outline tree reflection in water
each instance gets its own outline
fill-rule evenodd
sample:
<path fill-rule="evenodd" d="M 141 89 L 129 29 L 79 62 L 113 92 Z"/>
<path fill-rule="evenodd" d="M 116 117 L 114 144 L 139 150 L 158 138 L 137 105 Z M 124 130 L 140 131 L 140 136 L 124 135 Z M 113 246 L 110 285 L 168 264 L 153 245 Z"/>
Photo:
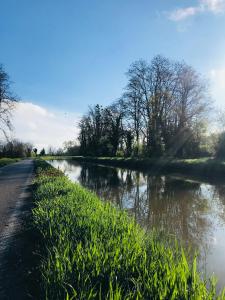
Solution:
<path fill-rule="evenodd" d="M 97 195 L 106 200 L 109 200 L 121 208 L 126 210 L 133 215 L 138 222 L 146 229 L 156 228 L 161 231 L 169 233 L 180 238 L 189 245 L 197 246 L 205 240 L 205 232 L 208 234 L 212 225 L 207 215 L 210 209 L 208 201 L 201 193 L 201 184 L 195 182 L 187 181 L 167 176 L 155 176 L 134 171 L 84 164 L 78 179 L 82 185 L 96 192 Z"/>

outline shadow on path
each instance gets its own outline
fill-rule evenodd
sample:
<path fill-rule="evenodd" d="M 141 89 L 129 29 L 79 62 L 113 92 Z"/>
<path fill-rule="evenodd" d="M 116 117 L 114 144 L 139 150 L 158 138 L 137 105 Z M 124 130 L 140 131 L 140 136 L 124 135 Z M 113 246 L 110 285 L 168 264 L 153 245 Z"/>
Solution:
<path fill-rule="evenodd" d="M 10 166 L 0 173 L 0 217 L 2 221 L 0 223 L 0 300 L 13 300 L 38 299 L 37 279 L 33 276 L 37 276 L 36 263 L 37 258 L 34 254 L 36 235 L 31 226 L 31 212 L 33 205 L 31 194 L 33 171 L 33 160 L 26 160 L 24 161 Z"/>

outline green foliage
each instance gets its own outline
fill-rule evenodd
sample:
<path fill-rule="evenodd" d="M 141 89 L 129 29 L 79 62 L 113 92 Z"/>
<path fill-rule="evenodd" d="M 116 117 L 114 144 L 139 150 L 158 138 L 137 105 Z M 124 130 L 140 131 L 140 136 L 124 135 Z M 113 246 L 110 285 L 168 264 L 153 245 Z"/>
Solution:
<path fill-rule="evenodd" d="M 45 156 L 46 154 L 44 147 L 40 152 L 40 156 Z"/>
<path fill-rule="evenodd" d="M 201 279 L 196 266 L 196 259 L 189 265 L 183 250 L 176 243 L 170 244 L 163 243 L 154 232 L 147 234 L 123 211 L 119 210 L 108 203 L 102 202 L 97 196 L 78 185 L 72 183 L 60 171 L 48 166 L 45 161 L 36 161 L 37 168 L 36 172 L 35 189 L 36 207 L 33 211 L 34 224 L 39 231 L 43 239 L 43 248 L 40 254 L 43 258 L 41 269 L 43 276 L 42 284 L 43 298 L 50 299 L 133 299 L 216 299 L 214 283 L 209 284 L 209 289 L 206 288 L 206 282 Z M 223 294 L 218 299 L 225 299 Z"/>
<path fill-rule="evenodd" d="M 0 157 L 16 158 L 20 157 L 21 158 L 27 157 L 31 157 L 32 145 L 29 143 L 25 143 L 15 139 L 11 140 L 4 143 L 0 143 Z"/>
<path fill-rule="evenodd" d="M 116 157 L 124 157 L 124 152 L 121 150 L 117 150 L 116 155 Z"/>
<path fill-rule="evenodd" d="M 225 132 L 223 132 L 219 135 L 218 142 L 216 148 L 216 157 L 220 159 L 225 159 Z"/>
<path fill-rule="evenodd" d="M 80 153 L 87 155 L 94 155 L 98 156 L 105 155 L 110 155 L 115 156 L 121 139 L 122 133 L 122 112 L 115 106 L 111 106 L 103 109 L 99 104 L 93 107 L 90 107 L 88 113 L 81 120 L 79 124 L 80 130 L 79 138 L 80 144 Z"/>
<path fill-rule="evenodd" d="M 68 155 L 79 155 L 79 152 L 80 148 L 75 141 L 67 141 L 63 143 L 64 156 L 65 154 Z"/>
<path fill-rule="evenodd" d="M 21 159 L 18 158 L 12 158 L 14 159 L 10 158 L 0 158 L 0 167 L 2 167 L 9 164 L 17 162 Z"/>

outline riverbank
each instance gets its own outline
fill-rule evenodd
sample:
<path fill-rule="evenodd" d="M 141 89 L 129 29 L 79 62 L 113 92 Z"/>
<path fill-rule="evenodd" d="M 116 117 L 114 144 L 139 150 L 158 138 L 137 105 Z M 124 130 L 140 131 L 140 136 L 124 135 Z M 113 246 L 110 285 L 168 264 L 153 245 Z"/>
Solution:
<path fill-rule="evenodd" d="M 40 233 L 42 240 L 41 257 L 43 257 L 41 269 L 42 273 L 42 287 L 43 295 L 47 295 L 48 299 L 174 299 L 216 299 L 214 285 L 207 290 L 207 282 L 200 280 L 200 275 L 196 270 L 196 259 L 189 265 L 183 251 L 179 246 L 172 245 L 159 239 L 155 233 L 147 234 L 124 212 L 107 203 L 101 201 L 97 196 L 78 185 L 70 182 L 64 174 L 49 166 L 45 161 L 35 161 L 36 167 L 36 174 L 34 197 L 37 201 L 33 214 L 35 227 Z M 224 293 L 219 299 L 225 299 Z"/>
<path fill-rule="evenodd" d="M 65 159 L 77 161 L 82 162 L 95 163 L 103 165 L 118 167 L 150 172 L 154 174 L 161 173 L 177 173 L 181 174 L 188 175 L 202 176 L 209 179 L 220 178 L 221 176 L 225 176 L 225 161 L 219 160 L 212 158 L 185 159 L 164 158 L 156 159 L 127 158 L 109 157 L 94 157 L 72 156 L 48 156 L 44 157 L 45 160 L 58 159 Z"/>
<path fill-rule="evenodd" d="M 21 160 L 20 158 L 0 158 L 0 168 L 6 165 L 17 162 Z"/>

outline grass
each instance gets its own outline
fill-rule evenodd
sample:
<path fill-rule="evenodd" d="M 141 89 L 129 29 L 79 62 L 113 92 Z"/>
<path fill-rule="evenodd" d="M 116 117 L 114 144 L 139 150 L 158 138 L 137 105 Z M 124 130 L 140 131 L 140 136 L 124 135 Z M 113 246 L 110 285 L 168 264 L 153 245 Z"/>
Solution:
<path fill-rule="evenodd" d="M 0 158 L 0 167 L 2 167 L 9 164 L 17 162 L 21 159 L 18 158 Z"/>
<path fill-rule="evenodd" d="M 51 167 L 44 160 L 36 160 L 36 176 L 34 193 L 37 205 L 33 211 L 34 228 L 40 233 L 42 239 L 40 254 L 42 258 L 41 270 L 42 274 L 42 299 L 66 300 L 79 299 L 117 300 L 142 299 L 225 299 L 225 290 L 220 296 L 216 296 L 216 289 L 214 280 L 209 281 L 203 280 L 197 270 L 197 257 L 189 264 L 182 248 L 176 242 L 170 243 L 162 242 L 155 232 L 147 234 L 124 212 L 107 203 L 101 201 L 97 196 L 78 185 L 73 183 L 61 172 Z"/>
<path fill-rule="evenodd" d="M 65 159 L 69 160 L 74 158 L 77 157 L 83 157 L 81 156 L 74 156 L 58 155 L 53 155 L 55 156 L 50 155 L 47 155 L 39 157 L 44 160 L 50 160 L 55 159 L 59 160 L 61 159 Z"/>

